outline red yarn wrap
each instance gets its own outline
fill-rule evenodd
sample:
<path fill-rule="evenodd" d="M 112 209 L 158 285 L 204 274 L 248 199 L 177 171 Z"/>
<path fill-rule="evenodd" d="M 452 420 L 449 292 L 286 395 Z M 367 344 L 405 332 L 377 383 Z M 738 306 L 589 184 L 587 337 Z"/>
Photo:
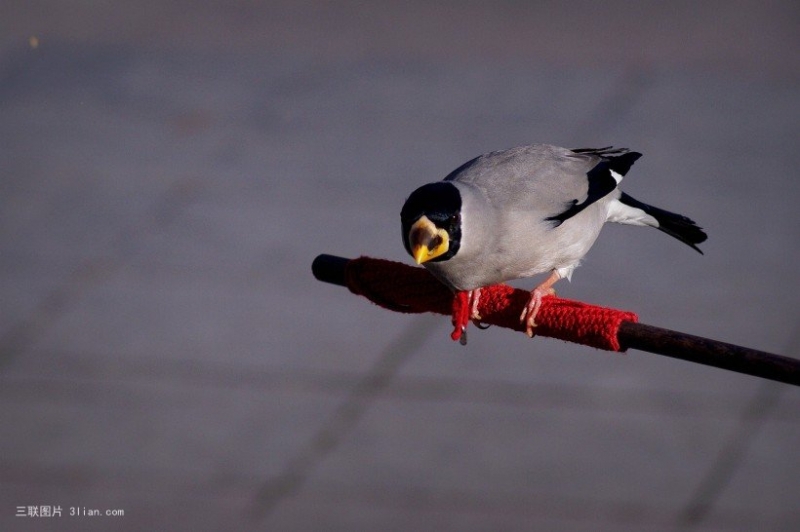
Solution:
<path fill-rule="evenodd" d="M 452 316 L 454 329 L 451 336 L 455 341 L 460 338 L 471 318 L 467 292 L 453 293 L 426 270 L 391 261 L 366 257 L 349 260 L 345 270 L 346 284 L 350 291 L 367 298 L 377 305 L 397 312 L 410 313 L 432 312 Z M 536 318 L 535 334 L 581 344 L 605 350 L 623 352 L 617 337 L 619 326 L 623 321 L 638 322 L 636 313 L 601 307 L 577 301 L 550 296 L 545 296 Z M 520 314 L 530 298 L 530 292 L 505 285 L 495 285 L 482 288 L 477 310 L 483 323 L 525 332 L 525 326 L 520 320 Z"/>

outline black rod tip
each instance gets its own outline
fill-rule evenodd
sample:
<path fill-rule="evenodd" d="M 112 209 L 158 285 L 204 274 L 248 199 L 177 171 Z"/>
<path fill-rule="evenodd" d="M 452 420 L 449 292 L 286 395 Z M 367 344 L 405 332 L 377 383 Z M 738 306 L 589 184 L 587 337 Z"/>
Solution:
<path fill-rule="evenodd" d="M 325 254 L 320 254 L 314 260 L 312 264 L 312 273 L 317 280 L 343 286 L 346 284 L 345 275 L 345 269 L 349 259 L 337 256 Z"/>

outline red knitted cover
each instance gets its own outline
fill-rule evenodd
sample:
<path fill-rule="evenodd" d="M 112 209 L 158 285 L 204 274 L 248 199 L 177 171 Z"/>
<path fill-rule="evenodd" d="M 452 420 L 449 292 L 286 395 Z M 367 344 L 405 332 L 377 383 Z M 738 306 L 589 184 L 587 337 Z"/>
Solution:
<path fill-rule="evenodd" d="M 347 287 L 355 294 L 364 296 L 380 306 L 394 311 L 408 313 L 432 312 L 452 316 L 454 328 L 451 338 L 458 340 L 469 321 L 470 310 L 466 292 L 453 293 L 426 270 L 396 262 L 366 257 L 361 257 L 348 262 L 345 272 Z M 635 313 L 591 305 L 582 302 L 547 296 L 542 299 L 542 304 L 536 319 L 535 334 L 556 338 L 610 351 L 622 351 L 616 334 L 622 321 L 638 322 L 638 317 Z M 493 285 L 482 289 L 478 307 L 483 323 L 525 332 L 525 326 L 520 321 L 519 317 L 530 296 L 528 291 L 505 285 Z"/>

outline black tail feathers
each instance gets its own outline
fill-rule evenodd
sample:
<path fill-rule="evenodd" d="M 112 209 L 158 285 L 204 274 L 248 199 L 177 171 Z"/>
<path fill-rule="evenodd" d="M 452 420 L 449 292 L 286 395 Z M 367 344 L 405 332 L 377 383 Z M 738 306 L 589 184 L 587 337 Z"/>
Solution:
<path fill-rule="evenodd" d="M 702 254 L 703 252 L 696 246 L 707 239 L 707 234 L 692 220 L 685 216 L 673 213 L 641 202 L 624 193 L 621 194 L 620 201 L 628 206 L 639 209 L 656 219 L 658 223 L 658 229 L 675 238 L 683 242 Z"/>

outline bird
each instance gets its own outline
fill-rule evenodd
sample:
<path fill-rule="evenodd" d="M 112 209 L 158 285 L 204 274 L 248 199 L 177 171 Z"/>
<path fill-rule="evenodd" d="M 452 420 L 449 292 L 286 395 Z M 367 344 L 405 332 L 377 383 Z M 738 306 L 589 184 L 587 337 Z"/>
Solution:
<path fill-rule="evenodd" d="M 653 227 L 679 240 L 702 254 L 698 245 L 707 239 L 707 234 L 690 218 L 639 201 L 620 190 L 619 185 L 642 153 L 614 147 L 569 149 L 547 144 L 531 144 L 483 154 L 464 163 L 441 180 L 423 185 L 408 196 L 401 210 L 402 238 L 405 249 L 413 259 L 454 292 L 467 291 L 472 321 L 479 323 L 478 305 L 481 288 L 550 272 L 549 276 L 532 290 L 520 317 L 528 336 L 532 336 L 543 297 L 556 294 L 552 286 L 562 278 L 568 280 L 593 245 L 606 222 Z"/>

